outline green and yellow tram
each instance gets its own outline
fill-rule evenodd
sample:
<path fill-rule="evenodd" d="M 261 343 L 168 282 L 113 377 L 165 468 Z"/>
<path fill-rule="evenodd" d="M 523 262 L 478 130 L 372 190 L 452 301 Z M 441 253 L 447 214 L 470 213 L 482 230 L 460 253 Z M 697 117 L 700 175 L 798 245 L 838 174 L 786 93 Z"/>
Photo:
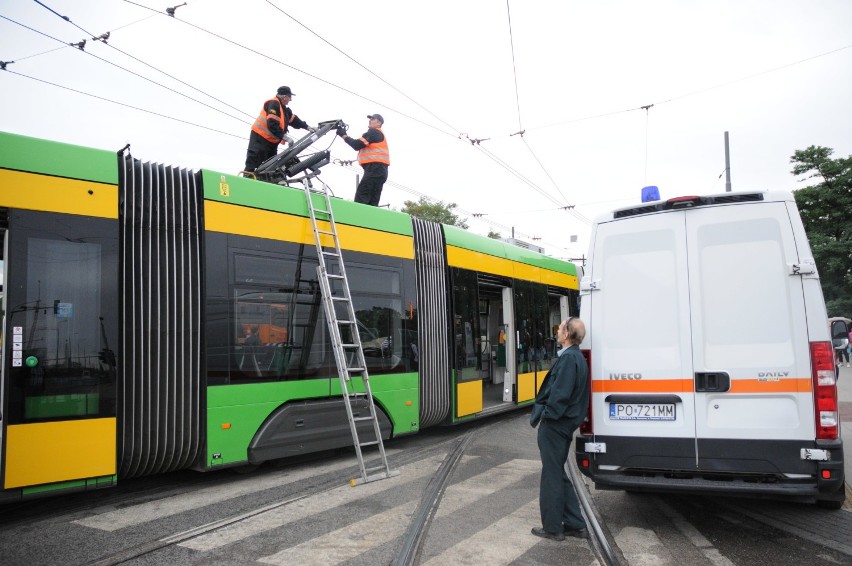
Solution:
<path fill-rule="evenodd" d="M 2 239 L 2 332 L 0 501 L 111 486 L 120 479 L 181 469 L 209 470 L 245 465 L 348 445 L 352 442 L 319 293 L 316 251 L 304 191 L 206 170 L 194 171 L 143 162 L 129 155 L 0 133 L 0 235 Z M 384 438 L 390 438 L 516 408 L 531 402 L 555 353 L 555 329 L 560 319 L 577 314 L 577 272 L 575 266 L 522 248 L 388 210 L 331 199 Z"/>

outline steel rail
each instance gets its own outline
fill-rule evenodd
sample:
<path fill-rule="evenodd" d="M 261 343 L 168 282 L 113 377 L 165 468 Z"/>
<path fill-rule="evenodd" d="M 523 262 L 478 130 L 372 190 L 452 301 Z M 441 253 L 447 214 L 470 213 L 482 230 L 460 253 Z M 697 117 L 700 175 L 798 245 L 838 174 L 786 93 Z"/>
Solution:
<path fill-rule="evenodd" d="M 566 462 L 565 469 L 570 478 L 578 498 L 589 529 L 591 546 L 600 561 L 608 566 L 621 566 L 621 563 L 608 541 L 595 513 L 587 490 L 574 461 L 573 456 L 569 454 L 569 458 Z"/>
<path fill-rule="evenodd" d="M 391 564 L 395 566 L 413 566 L 420 551 L 425 534 L 438 507 L 442 496 L 446 489 L 449 477 L 456 467 L 468 445 L 477 431 L 471 431 L 466 434 L 453 451 L 442 463 L 439 469 L 433 477 L 422 498 L 414 517 L 403 539 L 402 546 L 395 559 Z"/>

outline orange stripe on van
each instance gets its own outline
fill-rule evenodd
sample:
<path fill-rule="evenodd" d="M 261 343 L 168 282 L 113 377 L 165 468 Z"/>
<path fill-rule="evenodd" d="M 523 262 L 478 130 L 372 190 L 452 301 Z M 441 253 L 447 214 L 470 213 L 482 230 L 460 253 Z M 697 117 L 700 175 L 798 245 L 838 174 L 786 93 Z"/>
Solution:
<path fill-rule="evenodd" d="M 592 384 L 592 391 L 596 393 L 654 393 L 693 392 L 693 379 L 664 379 L 648 380 L 644 379 L 642 380 L 595 380 Z"/>
<path fill-rule="evenodd" d="M 668 379 L 644 380 L 595 380 L 592 384 L 592 392 L 597 393 L 694 393 L 694 381 L 690 379 Z M 736 379 L 732 381 L 728 393 L 808 393 L 812 391 L 812 381 L 808 378 L 788 378 L 775 381 L 763 381 L 756 379 Z"/>
<path fill-rule="evenodd" d="M 809 378 L 787 378 L 776 381 L 763 381 L 756 379 L 738 379 L 732 381 L 729 393 L 808 393 L 812 391 L 812 380 Z"/>

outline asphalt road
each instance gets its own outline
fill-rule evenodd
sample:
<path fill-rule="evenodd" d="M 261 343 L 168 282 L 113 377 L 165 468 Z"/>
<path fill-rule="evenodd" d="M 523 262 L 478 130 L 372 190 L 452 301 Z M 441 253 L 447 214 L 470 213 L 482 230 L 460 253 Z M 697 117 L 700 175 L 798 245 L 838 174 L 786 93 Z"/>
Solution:
<path fill-rule="evenodd" d="M 538 476 L 541 470 L 534 432 L 525 411 L 460 427 L 437 429 L 388 443 L 389 461 L 402 472 L 398 477 L 352 488 L 345 482 L 356 473 L 352 452 L 327 453 L 319 460 L 263 466 L 252 474 L 181 472 L 123 482 L 115 489 L 0 507 L 0 564 L 18 566 L 96 564 L 322 564 L 371 565 L 393 563 L 407 528 L 436 472 L 463 435 L 472 435 L 423 536 L 416 564 L 595 564 L 600 559 L 591 542 L 572 539 L 557 543 L 532 536 L 529 529 L 538 525 Z M 586 480 L 595 512 L 622 565 L 666 564 L 751 565 L 852 564 L 852 494 L 843 510 L 829 511 L 815 506 L 772 501 L 598 491 Z M 847 449 L 852 445 L 852 368 L 843 368 L 838 384 L 843 435 Z M 846 455 L 846 478 L 852 477 L 852 459 Z"/>

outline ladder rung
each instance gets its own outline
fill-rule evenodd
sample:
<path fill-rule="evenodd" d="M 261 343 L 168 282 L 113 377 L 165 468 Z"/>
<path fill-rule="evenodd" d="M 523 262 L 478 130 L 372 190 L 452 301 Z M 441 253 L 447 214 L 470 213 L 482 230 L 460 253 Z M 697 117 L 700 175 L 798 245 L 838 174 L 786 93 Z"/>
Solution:
<path fill-rule="evenodd" d="M 362 442 L 364 443 L 359 442 L 359 446 L 361 447 L 365 447 L 377 445 L 380 443 L 377 441 L 370 441 L 368 442 Z"/>
<path fill-rule="evenodd" d="M 332 274 L 326 274 L 326 277 L 330 279 L 343 279 L 343 277 L 342 275 Z"/>
<path fill-rule="evenodd" d="M 360 367 L 349 367 L 347 368 L 346 368 L 348 372 L 360 372 L 365 371 L 366 368 Z"/>
<path fill-rule="evenodd" d="M 335 232 L 322 230 L 320 229 L 316 229 L 316 232 L 320 234 L 331 235 L 335 235 Z"/>
<path fill-rule="evenodd" d="M 332 297 L 330 298 L 334 301 L 349 301 L 349 298 L 345 297 Z"/>
<path fill-rule="evenodd" d="M 342 320 L 338 319 L 337 322 L 339 324 L 354 324 L 354 321 L 350 320 Z"/>
<path fill-rule="evenodd" d="M 365 468 L 364 471 L 369 475 L 373 472 L 383 472 L 388 473 L 388 469 L 387 466 L 377 466 L 374 468 Z"/>
<path fill-rule="evenodd" d="M 344 348 L 357 348 L 358 346 L 358 344 L 350 343 L 352 344 L 344 343 L 340 345 Z"/>
<path fill-rule="evenodd" d="M 357 422 L 364 421 L 372 421 L 374 417 L 370 416 L 366 416 L 368 417 L 354 417 L 353 420 Z"/>
<path fill-rule="evenodd" d="M 336 252 L 330 252 L 325 251 L 321 252 L 325 255 L 326 255 L 334 257 L 338 257 L 341 255 Z"/>

